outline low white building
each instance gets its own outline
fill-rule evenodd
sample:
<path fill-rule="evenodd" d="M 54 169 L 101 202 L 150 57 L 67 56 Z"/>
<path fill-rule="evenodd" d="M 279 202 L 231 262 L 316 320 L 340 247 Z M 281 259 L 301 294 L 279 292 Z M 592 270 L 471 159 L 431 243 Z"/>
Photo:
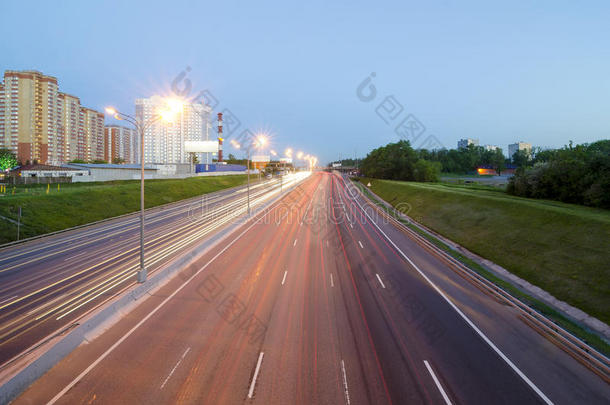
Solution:
<path fill-rule="evenodd" d="M 88 176 L 78 177 L 73 177 L 72 182 L 78 182 L 111 181 L 116 180 L 133 180 L 140 179 L 141 173 L 141 166 L 138 164 L 90 164 L 72 163 L 61 167 L 84 170 L 88 173 Z M 145 165 L 145 178 L 150 179 L 155 177 L 158 171 L 157 167 L 150 165 Z"/>
<path fill-rule="evenodd" d="M 70 177 L 74 178 L 79 177 L 89 177 L 89 172 L 83 168 L 73 167 L 57 166 L 37 164 L 32 164 L 18 167 L 12 170 L 12 173 L 17 176 L 24 178 L 49 178 Z"/>

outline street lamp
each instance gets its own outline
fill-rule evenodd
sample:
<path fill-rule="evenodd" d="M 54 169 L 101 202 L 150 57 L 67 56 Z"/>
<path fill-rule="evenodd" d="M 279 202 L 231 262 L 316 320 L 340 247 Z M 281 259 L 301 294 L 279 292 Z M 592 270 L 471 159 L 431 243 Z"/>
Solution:
<path fill-rule="evenodd" d="M 285 151 L 285 153 L 286 157 L 292 160 L 292 155 L 293 151 L 292 148 L 287 148 Z M 284 172 L 286 169 L 286 162 L 284 166 Z M 293 167 L 294 169 L 294 164 Z"/>
<path fill-rule="evenodd" d="M 258 149 L 263 147 L 267 142 L 266 136 L 260 135 L 247 147 L 247 212 L 249 217 L 250 215 L 250 171 L 251 149 L 253 148 Z M 238 149 L 240 148 L 240 144 L 236 141 L 232 141 L 233 146 Z"/>
<path fill-rule="evenodd" d="M 137 282 L 144 283 L 147 278 L 147 272 L 144 261 L 144 224 L 145 220 L 144 213 L 144 136 L 145 132 L 151 125 L 160 120 L 166 122 L 172 122 L 176 114 L 182 109 L 182 102 L 175 99 L 168 99 L 166 102 L 168 108 L 160 111 L 148 120 L 140 120 L 130 115 L 118 111 L 112 107 L 106 107 L 106 113 L 118 120 L 124 120 L 132 124 L 140 135 L 140 151 L 141 169 L 140 200 L 140 267 L 137 273 Z"/>

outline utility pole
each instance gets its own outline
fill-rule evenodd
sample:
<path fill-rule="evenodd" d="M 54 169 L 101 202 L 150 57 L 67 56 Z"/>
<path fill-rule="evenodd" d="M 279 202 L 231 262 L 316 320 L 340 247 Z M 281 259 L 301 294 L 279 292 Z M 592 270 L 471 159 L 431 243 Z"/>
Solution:
<path fill-rule="evenodd" d="M 22 213 L 22 209 L 20 205 L 18 208 L 18 214 L 17 231 L 17 239 L 19 242 L 20 238 L 20 221 Z"/>
<path fill-rule="evenodd" d="M 247 208 L 248 216 L 250 216 L 250 147 L 248 147 L 248 151 L 247 170 Z"/>

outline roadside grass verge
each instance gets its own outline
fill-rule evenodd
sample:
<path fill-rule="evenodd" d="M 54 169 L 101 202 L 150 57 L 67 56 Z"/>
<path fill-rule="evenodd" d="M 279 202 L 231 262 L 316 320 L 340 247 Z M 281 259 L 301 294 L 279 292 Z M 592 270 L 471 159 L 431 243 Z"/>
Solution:
<path fill-rule="evenodd" d="M 21 238 L 31 237 L 133 212 L 138 211 L 140 207 L 140 180 L 134 180 L 86 183 L 61 184 L 58 192 L 56 184 L 51 184 L 47 195 L 47 185 L 40 185 L 28 188 L 28 192 L 24 192 L 23 188 L 13 195 L 9 189 L 6 195 L 0 197 L 0 244 L 16 240 L 17 228 L 16 224 L 18 207 L 22 207 L 21 230 Z M 145 207 L 149 208 L 244 184 L 246 180 L 246 175 L 195 177 L 180 179 L 146 180 L 145 185 Z"/>
<path fill-rule="evenodd" d="M 569 276 L 567 282 L 573 284 L 566 290 L 570 293 L 578 292 L 578 298 L 594 306 L 595 310 L 588 310 L 564 298 L 561 298 L 547 286 L 554 286 L 557 279 L 565 275 L 565 270 L 557 272 L 558 274 L 545 274 L 545 277 L 537 277 L 545 281 L 548 277 L 551 281 L 545 284 L 537 282 L 516 272 L 508 265 L 504 264 L 497 256 L 501 256 L 502 251 L 497 251 L 493 257 L 477 251 L 460 240 L 443 232 L 445 227 L 435 228 L 429 224 L 438 222 L 429 220 L 427 224 L 424 215 L 433 215 L 434 209 L 415 209 L 415 204 L 423 205 L 425 204 L 436 205 L 441 203 L 428 200 L 432 198 L 439 198 L 435 194 L 422 196 L 422 192 L 417 190 L 411 194 L 411 186 L 417 189 L 420 184 L 386 181 L 382 180 L 362 179 L 363 183 L 371 182 L 371 189 L 394 206 L 400 202 L 405 201 L 414 206 L 408 214 L 419 222 L 476 253 L 499 264 L 532 283 L 548 291 L 556 297 L 565 301 L 606 322 L 608 315 L 608 282 L 603 280 L 608 280 L 608 253 L 604 249 L 607 239 L 597 240 L 597 253 L 602 256 L 593 261 L 599 265 L 598 270 L 601 275 L 591 271 L 593 280 L 602 279 L 602 285 L 598 286 L 597 293 L 592 299 L 584 300 L 582 295 L 586 296 L 590 291 L 586 289 L 595 281 L 584 282 L 584 277 L 575 278 Z M 455 251 L 438 239 L 424 232 L 416 226 L 397 216 L 370 194 L 365 186 L 356 182 L 359 187 L 374 203 L 422 236 L 487 279 L 491 281 L 571 333 L 589 344 L 607 356 L 610 355 L 610 345 L 598 335 L 564 316 L 559 312 L 545 303 L 524 292 L 510 283 L 503 280 L 474 261 Z M 596 224 L 598 233 L 610 232 L 610 216 L 607 212 L 583 207 L 536 200 L 536 202 L 544 207 L 537 207 L 535 203 L 531 210 L 551 210 L 545 215 L 553 217 L 564 210 L 566 216 L 578 216 L 584 221 L 589 221 Z M 511 241 L 502 238 L 503 234 L 513 235 L 506 230 L 501 228 L 496 230 L 497 236 L 496 242 L 503 245 Z M 473 223 L 473 232 L 477 232 L 477 228 L 485 226 L 480 217 L 476 216 L 469 221 Z M 470 208 L 467 203 L 462 203 L 464 212 L 458 215 L 468 215 L 474 209 L 481 208 L 476 204 Z M 517 256 L 521 258 L 523 268 L 529 266 L 529 258 L 526 254 L 527 250 Z M 527 239 L 531 239 L 544 230 L 534 230 L 532 235 L 528 235 L 528 229 L 524 229 Z M 534 264 L 543 270 L 548 263 L 545 259 Z M 525 199 L 506 196 L 510 200 L 518 200 L 517 204 L 522 203 Z M 422 185 L 438 188 L 443 192 L 444 185 Z M 566 226 L 571 224 L 573 220 L 569 218 L 567 224 L 560 223 L 560 226 Z M 474 245 L 479 245 L 471 242 L 476 237 L 464 238 Z M 561 235 L 554 235 L 561 240 L 566 237 Z M 515 257 L 508 263 L 519 262 Z M 545 216 L 535 212 L 524 214 L 529 215 L 535 214 Z M 500 205 L 496 210 L 507 209 Z M 380 183 L 399 183 L 398 185 L 390 184 L 377 184 Z M 518 254 L 513 251 L 518 247 L 511 249 L 511 254 Z M 564 266 L 569 266 L 574 264 L 565 262 Z M 548 239 L 543 239 L 544 243 L 550 243 Z M 576 261 L 583 260 L 577 255 Z M 569 225 L 566 232 L 571 233 Z M 489 198 L 490 196 L 484 197 L 479 195 L 479 198 Z M 552 266 L 557 266 L 556 260 Z M 421 201 L 414 201 L 417 197 Z M 397 187 L 399 190 L 390 190 Z M 526 239 L 523 243 L 529 243 Z M 461 195 L 460 199 L 466 198 Z M 392 201 L 385 199 L 389 197 Z M 547 203 L 551 208 L 546 207 Z M 551 267 L 550 272 L 555 268 Z M 468 225 L 468 221 L 463 220 Z M 562 255 L 558 258 L 566 257 Z"/>

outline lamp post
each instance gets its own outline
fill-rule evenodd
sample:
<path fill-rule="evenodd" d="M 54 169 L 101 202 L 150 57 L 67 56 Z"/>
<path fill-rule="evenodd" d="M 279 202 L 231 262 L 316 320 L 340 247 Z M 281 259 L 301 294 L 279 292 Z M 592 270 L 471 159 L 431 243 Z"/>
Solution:
<path fill-rule="evenodd" d="M 250 209 L 250 171 L 251 151 L 252 147 L 257 149 L 263 147 L 267 143 L 267 139 L 263 135 L 259 135 L 256 139 L 252 141 L 252 143 L 248 145 L 247 152 L 247 213 L 249 217 L 251 212 Z M 233 140 L 231 143 L 235 148 L 239 149 L 241 145 L 236 141 Z"/>
<path fill-rule="evenodd" d="M 118 111 L 111 107 L 106 108 L 106 112 L 118 120 L 123 120 L 131 123 L 139 134 L 140 138 L 140 156 L 141 164 L 140 170 L 141 174 L 140 195 L 140 267 L 137 273 L 137 279 L 138 283 L 144 283 L 147 278 L 147 271 L 145 267 L 144 256 L 144 227 L 145 223 L 144 206 L 144 133 L 151 125 L 160 120 L 171 122 L 170 114 L 175 114 L 175 106 L 172 106 L 172 109 L 160 113 L 147 120 L 141 121 L 130 115 Z"/>
<path fill-rule="evenodd" d="M 273 151 L 275 150 L 270 150 L 271 155 L 274 155 L 272 156 L 276 157 L 278 156 L 277 152 Z M 280 192 L 282 192 L 282 176 L 280 176 L 280 180 L 281 186 Z M 272 172 L 273 174 L 273 171 Z"/>
<path fill-rule="evenodd" d="M 284 172 L 283 170 L 284 176 L 286 173 L 286 167 L 287 159 L 292 159 L 292 150 L 291 148 L 287 148 L 285 151 L 285 155 L 286 157 L 284 160 Z M 283 179 L 282 181 L 282 186 L 280 187 L 283 187 Z M 283 176 L 281 177 L 283 178 Z"/>

